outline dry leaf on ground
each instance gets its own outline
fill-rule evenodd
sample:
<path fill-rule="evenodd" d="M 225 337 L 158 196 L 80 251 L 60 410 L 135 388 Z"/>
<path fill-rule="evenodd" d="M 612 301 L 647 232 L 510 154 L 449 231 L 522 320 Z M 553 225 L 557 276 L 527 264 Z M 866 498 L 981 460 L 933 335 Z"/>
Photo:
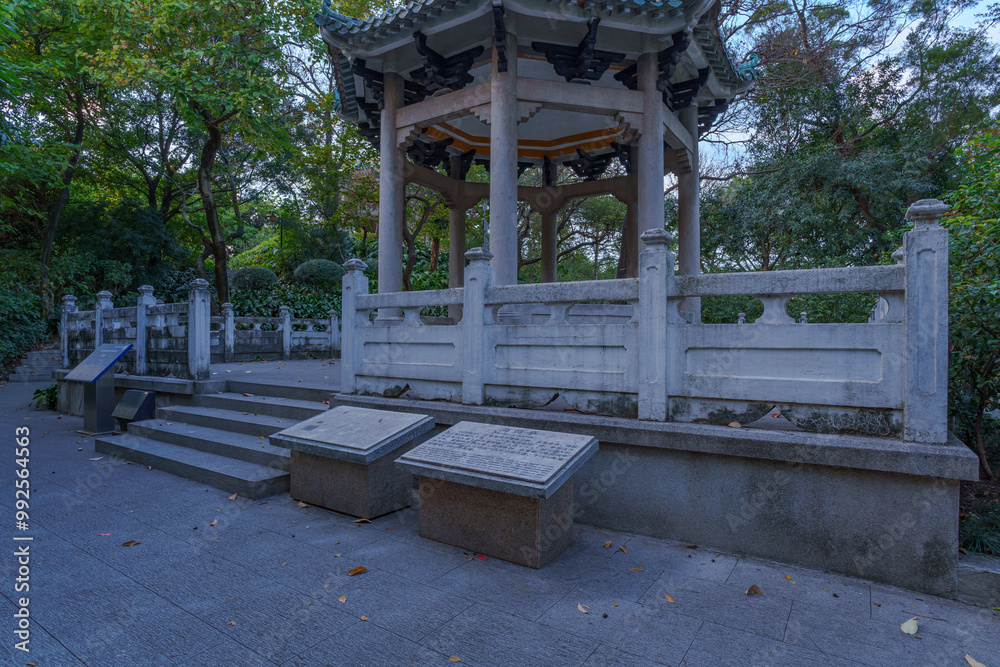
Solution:
<path fill-rule="evenodd" d="M 297 503 L 300 508 L 305 508 L 310 506 L 308 504 L 301 501 L 300 501 Z"/>
<path fill-rule="evenodd" d="M 476 557 L 476 559 L 483 561 L 485 561 L 489 560 L 488 557 L 482 554 L 478 554 Z"/>
<path fill-rule="evenodd" d="M 673 598 L 668 594 L 664 594 L 665 599 L 669 602 L 672 603 L 676 603 L 676 600 Z"/>
<path fill-rule="evenodd" d="M 210 528 L 211 526 L 215 526 L 218 524 L 218 520 L 216 519 L 215 519 L 209 524 Z"/>
<path fill-rule="evenodd" d="M 790 581 L 791 580 L 791 576 L 787 575 L 785 575 L 785 579 Z"/>
<path fill-rule="evenodd" d="M 902 631 L 906 634 L 911 635 L 915 635 L 918 630 L 918 621 L 917 617 L 914 617 L 909 620 L 902 623 L 900 627 Z"/>
<path fill-rule="evenodd" d="M 338 599 L 338 601 L 342 603 L 346 602 L 346 596 L 340 596 Z"/>
<path fill-rule="evenodd" d="M 245 391 L 242 395 L 245 397 L 252 397 L 255 396 L 251 393 L 245 393 Z"/>
<path fill-rule="evenodd" d="M 612 544 L 612 541 L 610 540 L 604 542 L 603 548 L 608 549 L 609 549 Z"/>
<path fill-rule="evenodd" d="M 619 552 L 621 552 L 627 554 L 628 552 L 626 545 L 622 545 L 614 552 L 615 554 Z"/>
<path fill-rule="evenodd" d="M 685 545 L 685 548 L 690 549 L 697 549 L 698 547 L 698 545 L 694 544 L 690 545 Z"/>
<path fill-rule="evenodd" d="M 454 663 L 461 662 L 462 660 L 459 656 L 455 655 L 449 657 L 449 661 Z"/>
<path fill-rule="evenodd" d="M 642 572 L 644 568 L 640 567 L 631 567 L 633 568 L 628 568 L 627 572 L 628 571 L 633 571 Z"/>
<path fill-rule="evenodd" d="M 758 585 L 754 584 L 746 590 L 746 595 L 755 594 L 760 595 L 764 595 L 761 589 Z"/>
<path fill-rule="evenodd" d="M 236 624 L 236 622 L 234 621 L 230 621 L 229 624 L 231 626 L 235 626 Z"/>
<path fill-rule="evenodd" d="M 360 620 L 364 621 L 368 621 L 368 617 L 366 616 L 362 616 L 361 615 Z"/>
<path fill-rule="evenodd" d="M 588 607 L 585 606 L 580 603 L 578 603 L 577 607 L 580 612 L 585 614 L 589 614 Z"/>
<path fill-rule="evenodd" d="M 965 659 L 971 667 L 986 667 L 986 665 L 973 658 L 968 654 L 966 654 Z"/>
<path fill-rule="evenodd" d="M 235 493 L 228 497 L 228 500 L 233 501 L 231 500 L 236 500 L 238 496 L 238 493 Z"/>
<path fill-rule="evenodd" d="M 742 426 L 741 422 L 733 421 L 728 424 L 729 427 L 737 428 L 741 428 Z"/>
<path fill-rule="evenodd" d="M 125 542 L 120 546 L 127 547 L 139 545 L 142 543 L 134 540 L 130 540 Z"/>
<path fill-rule="evenodd" d="M 360 566 L 353 568 L 348 571 L 348 576 L 353 576 L 367 571 L 367 568 L 363 566 Z"/>
<path fill-rule="evenodd" d="M 365 518 L 361 518 L 354 520 L 354 523 L 359 524 L 370 524 L 371 522 L 369 519 Z"/>

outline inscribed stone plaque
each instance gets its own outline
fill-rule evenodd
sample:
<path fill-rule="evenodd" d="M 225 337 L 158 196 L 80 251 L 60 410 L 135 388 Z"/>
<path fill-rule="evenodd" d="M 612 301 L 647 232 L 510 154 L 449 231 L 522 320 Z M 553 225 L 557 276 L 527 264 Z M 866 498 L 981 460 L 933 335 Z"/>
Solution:
<path fill-rule="evenodd" d="M 434 427 L 434 419 L 428 416 L 346 406 L 338 406 L 270 436 L 272 444 L 315 455 L 362 463 L 369 463 L 406 444 Z"/>
<path fill-rule="evenodd" d="M 584 462 L 598 449 L 597 440 L 591 436 L 469 422 L 461 422 L 403 455 L 396 463 L 416 474 L 524 495 L 548 497 Z"/>
<path fill-rule="evenodd" d="M 65 381 L 95 382 L 105 373 L 113 368 L 116 363 L 132 348 L 132 344 L 104 344 L 99 347 L 64 377 Z"/>

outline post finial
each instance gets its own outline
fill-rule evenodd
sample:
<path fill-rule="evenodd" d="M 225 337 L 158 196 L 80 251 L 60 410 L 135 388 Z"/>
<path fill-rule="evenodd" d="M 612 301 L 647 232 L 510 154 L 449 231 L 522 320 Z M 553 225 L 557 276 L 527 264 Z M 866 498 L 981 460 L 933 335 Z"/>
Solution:
<path fill-rule="evenodd" d="M 646 246 L 669 245 L 672 240 L 671 234 L 662 229 L 650 229 L 643 232 L 640 236 L 640 238 Z"/>
<path fill-rule="evenodd" d="M 348 271 L 363 271 L 367 269 L 368 265 L 364 261 L 359 258 L 353 258 L 344 263 L 344 268 Z"/>
<path fill-rule="evenodd" d="M 906 218 L 914 223 L 915 228 L 929 227 L 936 226 L 944 215 L 949 209 L 949 206 L 937 199 L 923 199 L 914 203 L 907 209 Z"/>
<path fill-rule="evenodd" d="M 465 253 L 465 257 L 471 262 L 489 262 L 494 256 L 486 248 L 480 247 L 476 247 L 469 250 Z"/>
<path fill-rule="evenodd" d="M 195 290 L 207 290 L 209 286 L 208 281 L 202 278 L 196 278 L 191 283 L 191 288 Z"/>

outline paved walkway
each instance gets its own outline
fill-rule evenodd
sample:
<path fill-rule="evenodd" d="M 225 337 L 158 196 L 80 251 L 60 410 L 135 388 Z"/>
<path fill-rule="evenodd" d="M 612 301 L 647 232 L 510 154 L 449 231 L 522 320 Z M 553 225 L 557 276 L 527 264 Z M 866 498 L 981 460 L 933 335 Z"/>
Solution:
<path fill-rule="evenodd" d="M 445 665 L 453 655 L 470 665 L 858 665 L 966 665 L 965 654 L 993 667 L 1000 665 L 1000 613 L 861 581 L 618 532 L 577 527 L 574 547 L 538 572 L 425 540 L 416 535 L 416 510 L 402 511 L 365 524 L 313 507 L 301 508 L 287 496 L 254 503 L 157 471 L 95 454 L 91 440 L 74 432 L 83 420 L 27 408 L 35 383 L 0 388 L 0 423 L 5 439 L 0 510 L 8 545 L 1 560 L 0 612 L 8 621 L 0 643 L 0 663 L 12 665 L 417 665 Z M 15 593 L 14 524 L 14 428 L 30 427 L 30 530 L 16 534 L 30 537 L 30 593 Z M 14 649 L 14 603 L 21 596 L 30 597 L 30 655 Z M 901 633 L 900 622 L 919 615 L 917 636 Z M 349 569 L 366 566 L 366 573 L 348 576 Z M 754 583 L 764 595 L 743 594 Z"/>

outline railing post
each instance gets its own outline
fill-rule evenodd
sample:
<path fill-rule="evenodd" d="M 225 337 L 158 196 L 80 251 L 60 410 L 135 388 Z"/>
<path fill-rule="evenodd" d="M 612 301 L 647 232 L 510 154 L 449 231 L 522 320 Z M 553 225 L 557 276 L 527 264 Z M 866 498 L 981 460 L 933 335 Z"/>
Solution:
<path fill-rule="evenodd" d="M 290 309 L 288 306 L 284 305 L 279 308 L 279 315 L 281 319 L 282 343 L 282 360 L 289 360 L 291 356 L 291 341 L 292 335 Z"/>
<path fill-rule="evenodd" d="M 673 279 L 673 257 L 669 250 L 670 235 L 660 228 L 644 231 L 640 237 L 645 246 L 640 256 L 639 267 L 639 363 L 638 418 L 642 420 L 666 421 L 669 414 L 668 365 L 669 361 L 668 298 L 671 294 Z"/>
<path fill-rule="evenodd" d="M 139 294 L 136 307 L 136 334 L 135 351 L 136 359 L 135 366 L 137 375 L 142 376 L 146 375 L 148 371 L 148 342 L 148 323 L 147 308 L 156 304 L 156 300 L 153 294 L 153 287 L 149 285 L 143 285 L 138 288 Z"/>
<path fill-rule="evenodd" d="M 76 301 L 76 297 L 72 295 L 65 295 L 62 300 L 63 305 L 60 317 L 60 342 L 62 357 L 62 366 L 65 370 L 70 368 L 70 340 L 69 321 L 68 314 L 77 312 Z"/>
<path fill-rule="evenodd" d="M 223 335 L 224 361 L 229 364 L 235 360 L 235 326 L 234 309 L 232 303 L 226 302 L 221 305 L 221 312 L 223 319 L 223 324 L 224 330 Z"/>
<path fill-rule="evenodd" d="M 948 231 L 938 224 L 949 207 L 937 199 L 924 199 L 910 206 L 905 216 L 914 223 L 914 228 L 904 234 L 905 292 L 904 325 L 904 439 L 908 441 L 943 444 L 947 439 L 948 347 Z"/>
<path fill-rule="evenodd" d="M 331 359 L 336 357 L 340 349 L 340 334 L 338 318 L 335 309 L 330 309 L 328 312 L 329 320 L 328 329 L 330 344 L 330 355 Z"/>
<path fill-rule="evenodd" d="M 465 253 L 469 263 L 465 273 L 465 281 L 462 323 L 464 342 L 464 356 L 462 372 L 462 404 L 482 405 L 484 401 L 485 367 L 485 304 L 486 292 L 493 285 L 494 271 L 490 261 L 494 256 L 485 248 L 474 248 Z"/>
<path fill-rule="evenodd" d="M 95 303 L 95 316 L 94 320 L 95 324 L 95 350 L 103 344 L 103 323 L 104 319 L 103 314 L 103 309 L 110 309 L 114 307 L 110 299 L 112 295 L 109 291 L 103 290 L 97 293 L 97 299 Z"/>
<path fill-rule="evenodd" d="M 210 295 L 207 281 L 200 278 L 193 281 L 189 293 L 187 335 L 188 361 L 188 371 L 192 380 L 207 380 L 210 376 L 211 317 L 210 306 Z"/>
<path fill-rule="evenodd" d="M 358 329 L 363 324 L 367 326 L 368 322 L 361 323 L 357 309 L 357 295 L 368 294 L 369 289 L 368 278 L 363 274 L 368 265 L 362 260 L 355 258 L 346 262 L 344 266 L 347 271 L 342 280 L 342 299 L 343 343 L 341 351 L 342 378 L 341 393 L 352 394 L 356 392 L 356 378 L 361 359 L 361 343 Z"/>

